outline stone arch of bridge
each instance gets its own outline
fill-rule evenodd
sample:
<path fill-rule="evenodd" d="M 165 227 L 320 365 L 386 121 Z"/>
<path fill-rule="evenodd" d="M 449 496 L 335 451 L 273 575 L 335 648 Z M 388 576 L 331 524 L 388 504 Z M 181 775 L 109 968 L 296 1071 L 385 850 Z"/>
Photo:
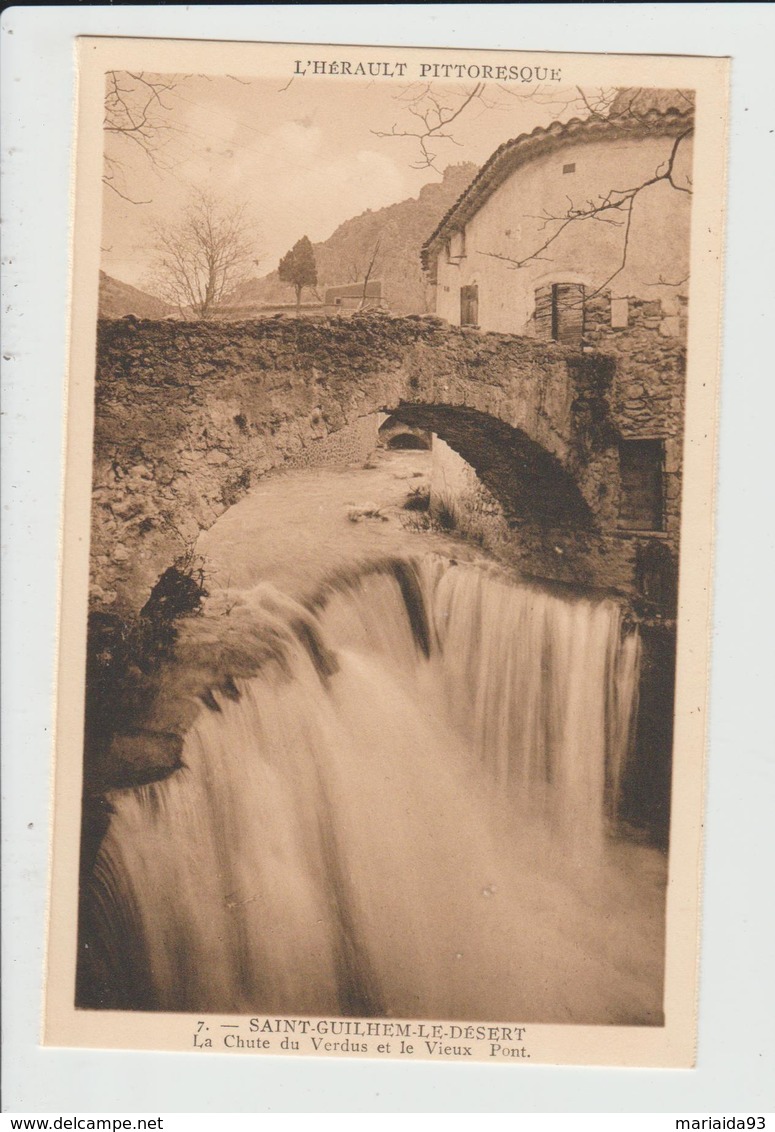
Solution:
<path fill-rule="evenodd" d="M 380 408 L 384 412 L 390 412 L 396 422 L 433 433 L 443 440 L 471 466 L 480 480 L 500 503 L 508 521 L 539 520 L 552 526 L 587 528 L 593 524 L 592 513 L 573 476 L 561 465 L 560 460 L 523 431 L 490 414 L 467 406 L 441 403 L 431 404 L 401 401 L 398 405 Z"/>
<path fill-rule="evenodd" d="M 431 446 L 431 435 L 427 430 L 405 423 L 391 413 L 378 427 L 378 441 L 380 445 L 389 448 L 405 448 L 423 450 L 428 450 Z"/>
<path fill-rule="evenodd" d="M 468 332 L 433 319 L 372 317 L 324 321 L 269 319 L 229 324 L 102 320 L 99 328 L 95 398 L 91 599 L 95 607 L 140 609 L 158 576 L 259 479 L 282 468 L 350 461 L 359 459 L 362 419 L 381 412 L 397 414 L 411 426 L 435 433 L 468 462 L 511 519 L 577 528 L 609 522 L 611 505 L 598 499 L 598 466 L 610 460 L 606 393 L 612 362 L 559 345 L 513 336 Z M 352 428 L 352 437 L 335 437 Z"/>

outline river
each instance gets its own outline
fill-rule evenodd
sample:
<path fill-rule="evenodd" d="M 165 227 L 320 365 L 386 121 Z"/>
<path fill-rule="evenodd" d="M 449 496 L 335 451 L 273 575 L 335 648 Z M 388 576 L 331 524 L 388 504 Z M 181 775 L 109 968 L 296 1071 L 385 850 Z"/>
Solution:
<path fill-rule="evenodd" d="M 616 815 L 621 776 L 631 751 L 641 649 L 617 602 L 519 584 L 460 540 L 422 529 L 403 506 L 411 492 L 428 490 L 430 454 L 413 450 L 378 452 L 366 467 L 293 472 L 265 480 L 200 538 L 213 609 L 184 629 L 180 647 L 234 669 L 248 651 L 260 659 L 254 676 L 222 684 L 186 736 L 182 770 L 161 782 L 111 794 L 111 823 L 98 857 L 92 886 L 103 977 L 117 987 L 115 1001 L 151 1010 L 341 1015 L 651 1026 L 661 1024 L 666 872 L 663 854 L 623 837 Z"/>
<path fill-rule="evenodd" d="M 435 552 L 467 560 L 478 558 L 478 552 L 458 539 L 423 530 L 411 520 L 422 513 L 403 509 L 410 494 L 430 490 L 431 452 L 426 450 L 377 449 L 366 467 L 352 466 L 286 472 L 267 478 L 216 521 L 200 538 L 196 550 L 205 560 L 209 587 L 244 589 L 261 581 L 273 584 L 297 597 L 314 590 L 325 575 L 363 560 L 381 556 Z M 359 517 L 368 511 L 379 513 L 376 517 Z"/>

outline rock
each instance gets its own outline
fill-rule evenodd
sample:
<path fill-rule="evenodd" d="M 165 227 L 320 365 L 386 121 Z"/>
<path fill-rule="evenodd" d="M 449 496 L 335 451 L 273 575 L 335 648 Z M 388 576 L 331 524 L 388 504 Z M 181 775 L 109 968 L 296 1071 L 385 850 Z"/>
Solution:
<path fill-rule="evenodd" d="M 351 522 L 359 522 L 365 519 L 378 519 L 387 521 L 387 517 L 382 515 L 380 508 L 374 502 L 368 502 L 357 506 L 352 506 L 348 508 L 347 517 Z"/>
<path fill-rule="evenodd" d="M 146 465 L 141 463 L 131 467 L 129 471 L 130 477 L 135 478 L 149 479 L 153 478 L 153 471 Z"/>
<path fill-rule="evenodd" d="M 113 785 L 136 785 L 156 781 L 167 776 L 182 766 L 183 739 L 175 734 L 141 729 L 136 731 L 114 735 L 108 751 L 104 770 L 106 779 Z"/>
<path fill-rule="evenodd" d="M 208 452 L 206 456 L 206 462 L 211 465 L 222 465 L 229 462 L 229 458 L 226 453 L 220 450 L 214 449 Z"/>
<path fill-rule="evenodd" d="M 113 514 L 119 519 L 126 521 L 133 518 L 142 512 L 144 508 L 143 496 L 135 495 L 134 496 L 126 497 L 115 502 L 112 507 Z"/>

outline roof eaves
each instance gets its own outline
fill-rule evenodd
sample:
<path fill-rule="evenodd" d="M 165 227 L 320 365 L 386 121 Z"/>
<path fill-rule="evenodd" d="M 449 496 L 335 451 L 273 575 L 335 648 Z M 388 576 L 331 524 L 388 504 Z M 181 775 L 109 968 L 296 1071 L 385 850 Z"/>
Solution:
<path fill-rule="evenodd" d="M 677 136 L 683 128 L 690 132 L 693 127 L 693 112 L 671 109 L 666 111 L 652 110 L 635 118 L 615 120 L 574 118 L 565 123 L 555 122 L 546 127 L 536 127 L 532 132 L 504 142 L 493 153 L 470 184 L 448 210 L 421 249 L 421 265 L 427 272 L 432 252 L 439 249 L 449 236 L 463 227 L 503 182 L 520 167 L 565 145 L 598 140 L 615 140 L 622 137 Z"/>

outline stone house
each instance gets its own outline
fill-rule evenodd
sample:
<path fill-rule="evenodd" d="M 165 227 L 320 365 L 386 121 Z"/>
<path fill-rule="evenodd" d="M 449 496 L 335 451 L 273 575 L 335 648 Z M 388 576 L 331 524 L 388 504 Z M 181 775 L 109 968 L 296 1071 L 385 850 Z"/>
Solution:
<path fill-rule="evenodd" d="M 567 348 L 612 359 L 606 396 L 610 452 L 609 471 L 598 491 L 607 497 L 601 509 L 597 567 L 588 576 L 669 606 L 673 604 L 679 535 L 690 233 L 693 113 L 692 95 L 678 91 L 642 91 L 632 98 L 622 91 L 606 114 L 538 128 L 500 145 L 422 247 L 422 263 L 436 291 L 436 313 L 450 323 L 477 332 L 513 334 L 545 340 L 550 349 Z M 493 511 L 454 452 L 434 442 L 434 483 L 463 496 L 468 482 L 469 505 Z"/>
<path fill-rule="evenodd" d="M 324 304 L 327 313 L 347 314 L 357 311 L 369 311 L 385 309 L 386 305 L 383 293 L 383 285 L 381 280 L 369 280 L 339 285 L 326 288 L 324 296 Z"/>

